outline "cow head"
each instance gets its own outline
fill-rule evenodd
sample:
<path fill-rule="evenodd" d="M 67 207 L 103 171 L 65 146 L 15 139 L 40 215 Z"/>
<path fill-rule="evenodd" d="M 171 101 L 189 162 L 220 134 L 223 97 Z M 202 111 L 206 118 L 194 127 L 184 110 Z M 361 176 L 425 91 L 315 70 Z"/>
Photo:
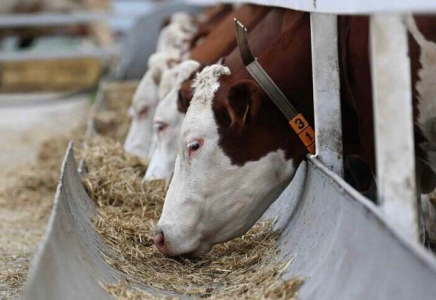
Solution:
<path fill-rule="evenodd" d="M 149 152 L 153 131 L 153 118 L 156 107 L 159 101 L 158 93 L 160 84 L 165 73 L 179 63 L 180 59 L 180 54 L 176 51 L 164 51 L 153 54 L 150 58 L 148 64 L 148 69 L 134 94 L 131 106 L 129 110 L 132 119 L 128 134 L 125 141 L 124 148 L 127 152 L 137 155 L 145 159 L 149 159 Z"/>
<path fill-rule="evenodd" d="M 197 31 L 197 24 L 194 17 L 186 13 L 180 12 L 172 15 L 170 19 L 170 23 L 162 29 L 157 42 L 157 51 L 162 51 L 170 49 L 175 49 L 182 54 L 187 54 L 189 49 L 191 45 L 191 41 Z"/>
<path fill-rule="evenodd" d="M 292 133 L 286 120 L 255 82 L 231 75 L 227 67 L 220 65 L 213 65 L 203 69 L 197 76 L 193 85 L 195 92 L 182 125 L 180 140 L 173 178 L 166 197 L 161 217 L 156 227 L 155 243 L 159 250 L 170 256 L 183 254 L 193 256 L 201 256 L 210 250 L 215 244 L 224 242 L 242 235 L 249 230 L 284 189 L 293 177 L 299 164 L 304 157 L 306 151 L 296 135 Z"/>
<path fill-rule="evenodd" d="M 167 78 L 168 87 L 162 86 L 161 94 L 166 96 L 159 103 L 156 110 L 154 118 L 154 133 L 156 144 L 144 180 L 169 179 L 174 169 L 174 165 L 179 145 L 180 129 L 185 114 L 178 111 L 178 106 L 179 91 L 182 83 L 201 67 L 197 61 L 189 60 L 182 63 L 167 73 Z M 169 85 L 172 88 L 168 91 Z"/>

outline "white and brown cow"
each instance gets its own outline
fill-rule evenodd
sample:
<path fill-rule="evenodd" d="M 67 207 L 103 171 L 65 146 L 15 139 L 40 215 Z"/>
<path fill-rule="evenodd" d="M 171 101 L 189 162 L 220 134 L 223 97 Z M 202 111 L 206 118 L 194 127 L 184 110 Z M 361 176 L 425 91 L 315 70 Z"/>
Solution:
<path fill-rule="evenodd" d="M 194 256 L 203 255 L 215 245 L 242 235 L 253 225 L 290 182 L 307 151 L 289 125 L 286 119 L 244 69 L 231 73 L 226 66 L 216 64 L 203 69 L 194 82 L 195 92 L 183 123 L 174 174 L 165 202 L 161 217 L 156 227 L 155 244 L 160 251 L 171 256 L 184 254 Z M 368 18 L 345 18 L 339 23 L 346 38 L 341 36 L 340 47 L 342 86 L 342 102 L 352 117 L 343 118 L 344 125 L 351 134 L 344 133 L 344 153 L 363 155 L 371 166 L 374 152 L 373 131 L 368 129 L 367 120 L 372 121 L 372 112 L 368 114 L 368 107 L 372 108 L 371 81 L 362 79 L 369 74 L 368 33 Z M 309 14 L 303 13 L 259 59 L 267 72 L 296 108 L 313 124 L 313 108 L 311 60 L 310 25 Z M 426 151 L 416 151 L 435 167 L 436 140 L 435 129 L 436 118 L 435 95 L 436 79 L 427 62 L 436 58 L 436 44 L 428 41 L 436 32 L 427 19 L 418 17 L 418 27 L 422 29 L 429 47 L 424 51 L 411 41 L 412 76 L 415 89 L 413 94 L 417 115 L 417 124 L 415 131 L 418 141 L 426 141 Z M 424 68 L 413 68 L 420 60 Z M 365 87 L 366 94 L 358 93 Z"/>

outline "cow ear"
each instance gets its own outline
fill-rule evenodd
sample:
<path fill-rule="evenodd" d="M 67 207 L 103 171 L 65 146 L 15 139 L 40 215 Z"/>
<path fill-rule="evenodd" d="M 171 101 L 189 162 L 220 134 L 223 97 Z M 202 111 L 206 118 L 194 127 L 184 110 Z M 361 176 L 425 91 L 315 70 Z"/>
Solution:
<path fill-rule="evenodd" d="M 171 17 L 169 16 L 165 17 L 161 22 L 161 29 L 167 26 L 171 23 Z"/>
<path fill-rule="evenodd" d="M 243 80 L 231 86 L 228 92 L 226 100 L 224 101 L 224 105 L 231 119 L 231 126 L 241 133 L 245 125 L 253 121 L 256 117 L 259 111 L 261 104 L 261 99 L 262 91 L 260 87 L 256 82 L 249 80 Z"/>
<path fill-rule="evenodd" d="M 192 81 L 193 80 L 189 79 L 183 82 L 179 90 L 177 103 L 178 109 L 181 113 L 186 113 L 188 109 L 193 96 L 193 90 L 191 86 L 192 85 Z"/>

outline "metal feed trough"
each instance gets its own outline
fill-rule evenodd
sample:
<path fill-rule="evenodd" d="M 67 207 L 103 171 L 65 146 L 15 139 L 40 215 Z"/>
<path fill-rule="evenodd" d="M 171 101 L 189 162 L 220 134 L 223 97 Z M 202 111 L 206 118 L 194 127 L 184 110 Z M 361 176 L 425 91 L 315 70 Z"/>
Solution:
<path fill-rule="evenodd" d="M 405 27 L 402 12 L 436 11 L 436 3 L 426 0 L 386 2 L 380 1 L 360 1 L 296 0 L 287 2 L 278 0 L 257 0 L 252 2 L 267 5 L 277 5 L 312 12 L 312 39 L 317 155 L 308 157 L 306 162 L 301 165 L 292 183 L 266 213 L 264 217 L 278 217 L 275 227 L 282 232 L 278 244 L 280 251 L 277 261 L 296 257 L 283 276 L 285 280 L 294 276 L 305 277 L 305 282 L 299 292 L 300 299 L 434 299 L 436 292 L 436 259 L 418 243 L 416 186 L 397 184 L 403 180 L 414 182 L 414 155 L 411 110 L 411 91 Z M 38 300 L 65 299 L 111 299 L 98 282 L 115 283 L 124 276 L 106 263 L 100 252 L 107 247 L 94 229 L 90 219 L 96 212 L 94 205 L 83 188 L 70 145 L 65 159 L 48 229 L 30 271 L 26 288 L 26 299 Z M 377 207 L 349 186 L 342 178 L 341 127 L 339 97 L 339 80 L 337 50 L 336 16 L 322 13 L 371 13 L 371 34 L 376 131 L 379 197 L 382 204 Z M 194 0 L 195 3 L 212 4 L 211 0 Z M 396 138 L 395 132 L 401 132 L 402 139 Z M 401 165 L 401 173 L 395 167 Z M 389 39 L 384 38 L 389 32 Z"/>

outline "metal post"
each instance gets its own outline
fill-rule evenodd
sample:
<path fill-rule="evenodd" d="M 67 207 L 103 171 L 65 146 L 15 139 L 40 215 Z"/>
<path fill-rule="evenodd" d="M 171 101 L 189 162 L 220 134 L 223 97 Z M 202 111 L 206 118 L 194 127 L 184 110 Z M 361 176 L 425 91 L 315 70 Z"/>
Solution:
<path fill-rule="evenodd" d="M 343 158 L 342 135 L 342 126 L 340 100 L 340 87 L 338 55 L 337 16 L 333 15 L 315 13 L 311 13 L 312 64 L 313 74 L 314 105 L 315 115 L 315 130 L 316 150 L 319 160 L 340 176 L 343 177 Z"/>
<path fill-rule="evenodd" d="M 408 53 L 407 34 L 404 17 L 399 15 L 373 15 L 370 22 L 371 40 L 373 95 L 377 168 L 378 196 L 387 220 L 408 238 L 418 241 L 419 236 L 415 174 L 415 160 L 412 103 L 410 65 Z"/>

